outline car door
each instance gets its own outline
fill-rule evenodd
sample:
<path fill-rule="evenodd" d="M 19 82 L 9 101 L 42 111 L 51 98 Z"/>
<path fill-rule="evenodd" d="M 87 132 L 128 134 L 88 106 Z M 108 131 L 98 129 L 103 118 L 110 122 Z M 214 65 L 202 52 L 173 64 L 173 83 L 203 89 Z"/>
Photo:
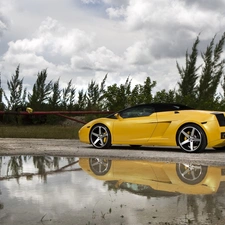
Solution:
<path fill-rule="evenodd" d="M 113 143 L 122 144 L 142 144 L 147 143 L 147 142 L 151 136 L 157 124 L 157 120 L 156 113 L 154 113 L 154 108 L 150 106 L 146 105 L 140 105 L 142 106 L 138 106 L 130 108 L 121 112 L 117 118 L 114 122 L 113 129 L 113 136 L 112 134 Z"/>

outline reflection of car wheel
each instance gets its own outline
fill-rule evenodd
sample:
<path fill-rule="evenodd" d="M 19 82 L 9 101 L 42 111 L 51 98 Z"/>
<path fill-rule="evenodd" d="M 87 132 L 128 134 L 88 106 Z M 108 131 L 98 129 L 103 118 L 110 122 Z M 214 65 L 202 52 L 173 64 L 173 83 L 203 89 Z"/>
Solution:
<path fill-rule="evenodd" d="M 111 145 L 111 136 L 110 132 L 106 126 L 102 124 L 97 124 L 91 129 L 90 136 L 90 143 L 96 148 L 109 148 Z"/>
<path fill-rule="evenodd" d="M 200 183 L 205 177 L 207 172 L 207 166 L 196 165 L 190 164 L 181 163 L 177 163 L 176 166 L 176 170 L 177 174 L 181 181 L 182 181 L 187 184 L 191 184 L 192 185 Z"/>
<path fill-rule="evenodd" d="M 110 170 L 111 166 L 111 160 L 106 159 L 102 158 L 90 158 L 89 161 L 90 167 L 92 171 L 95 175 L 104 175 Z"/>
<path fill-rule="evenodd" d="M 207 144 L 207 141 L 206 136 L 202 128 L 195 124 L 189 124 L 185 125 L 178 130 L 177 137 L 177 142 L 181 149 L 187 152 L 199 152 L 204 150 Z"/>

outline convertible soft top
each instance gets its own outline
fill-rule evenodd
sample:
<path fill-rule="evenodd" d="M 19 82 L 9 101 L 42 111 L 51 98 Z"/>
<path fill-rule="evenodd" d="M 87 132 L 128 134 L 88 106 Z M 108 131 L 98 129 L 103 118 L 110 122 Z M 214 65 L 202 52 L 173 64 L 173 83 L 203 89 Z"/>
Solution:
<path fill-rule="evenodd" d="M 190 107 L 185 105 L 173 103 L 150 103 L 152 104 L 147 104 L 145 105 L 150 105 L 155 108 L 155 112 L 171 111 L 178 110 L 192 110 L 194 109 Z"/>
<path fill-rule="evenodd" d="M 152 113 L 155 112 L 174 111 L 181 110 L 192 110 L 194 109 L 190 107 L 185 105 L 173 103 L 151 103 L 147 104 L 141 104 L 126 108 L 117 112 L 121 114 L 128 110 L 133 109 L 135 112 L 136 108 L 139 112 L 140 110 L 140 108 L 150 109 L 150 110 Z M 115 119 L 114 113 L 109 115 L 108 114 L 107 118 L 111 118 Z"/>

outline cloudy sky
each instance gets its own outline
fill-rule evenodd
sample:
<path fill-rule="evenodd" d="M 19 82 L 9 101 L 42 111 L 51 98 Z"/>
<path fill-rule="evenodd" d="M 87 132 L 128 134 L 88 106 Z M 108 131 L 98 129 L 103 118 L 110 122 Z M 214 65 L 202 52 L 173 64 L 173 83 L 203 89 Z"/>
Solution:
<path fill-rule="evenodd" d="M 132 84 L 143 84 L 147 76 L 158 83 L 154 91 L 175 88 L 180 77 L 176 67 L 176 60 L 182 65 L 185 60 L 185 52 L 192 47 L 194 41 L 199 33 L 201 42 L 199 48 L 204 50 L 215 34 L 220 38 L 225 29 L 225 0 L 219 0 L 88 0 L 0 0 L 0 68 L 3 89 L 7 89 L 6 83 L 15 72 L 17 66 L 20 65 L 20 75 L 24 80 L 24 86 L 31 90 L 39 72 L 46 68 L 48 72 L 48 80 L 60 80 L 61 87 L 65 87 L 71 79 L 77 90 L 86 89 L 91 80 L 100 83 L 106 74 L 108 74 L 107 85 L 124 83 L 128 76 L 132 79 Z"/>

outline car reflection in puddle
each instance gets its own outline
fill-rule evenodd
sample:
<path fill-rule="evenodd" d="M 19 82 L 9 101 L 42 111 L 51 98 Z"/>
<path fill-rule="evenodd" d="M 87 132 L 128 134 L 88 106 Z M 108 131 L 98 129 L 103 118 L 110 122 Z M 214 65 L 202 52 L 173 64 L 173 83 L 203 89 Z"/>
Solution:
<path fill-rule="evenodd" d="M 0 161 L 0 224 L 30 224 L 77 224 L 168 224 L 214 224 L 225 219 L 225 199 L 224 195 L 225 187 L 225 167 L 205 166 L 186 163 L 171 163 L 136 160 L 126 160 L 98 158 L 76 158 L 41 156 L 1 156 Z"/>

